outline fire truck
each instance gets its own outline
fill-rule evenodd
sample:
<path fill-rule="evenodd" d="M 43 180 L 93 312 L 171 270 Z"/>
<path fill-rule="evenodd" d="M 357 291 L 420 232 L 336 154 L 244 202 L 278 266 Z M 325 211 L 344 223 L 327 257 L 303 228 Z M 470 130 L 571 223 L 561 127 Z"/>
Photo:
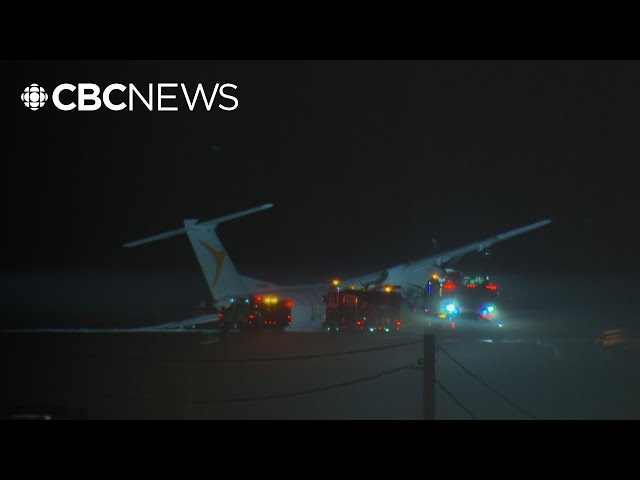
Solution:
<path fill-rule="evenodd" d="M 394 286 L 389 285 L 376 288 L 370 288 L 342 287 L 339 281 L 335 280 L 327 293 L 323 298 L 326 308 L 325 320 L 323 326 L 328 331 L 345 331 L 394 332 L 398 330 L 402 323 L 401 317 L 402 309 L 402 297 L 396 290 Z"/>
<path fill-rule="evenodd" d="M 459 316 L 473 317 L 483 320 L 496 320 L 499 313 L 498 306 L 500 293 L 498 285 L 492 282 L 489 276 L 483 275 L 466 276 L 456 271 L 448 271 L 446 275 L 441 277 L 434 275 L 428 283 L 425 310 L 436 315 L 441 318 L 453 319 Z M 497 325 L 501 327 L 499 321 Z"/>
<path fill-rule="evenodd" d="M 230 298 L 230 304 L 227 308 L 223 308 L 218 314 L 220 329 L 222 331 L 232 330 L 247 331 L 272 330 L 282 332 L 292 323 L 291 311 L 293 306 L 293 301 L 280 298 L 274 295 L 255 295 L 250 297 L 234 298 Z"/>

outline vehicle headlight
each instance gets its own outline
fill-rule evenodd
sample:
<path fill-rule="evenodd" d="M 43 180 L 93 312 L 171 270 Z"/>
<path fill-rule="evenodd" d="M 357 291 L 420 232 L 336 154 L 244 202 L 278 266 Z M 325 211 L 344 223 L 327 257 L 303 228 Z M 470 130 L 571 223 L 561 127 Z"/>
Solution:
<path fill-rule="evenodd" d="M 456 308 L 454 304 L 452 303 L 448 303 L 450 304 L 445 305 L 445 310 L 449 313 L 454 313 L 456 310 Z"/>
<path fill-rule="evenodd" d="M 481 314 L 484 315 L 488 315 L 492 314 L 495 310 L 495 306 L 491 304 L 486 304 L 488 305 L 484 305 L 480 311 Z"/>

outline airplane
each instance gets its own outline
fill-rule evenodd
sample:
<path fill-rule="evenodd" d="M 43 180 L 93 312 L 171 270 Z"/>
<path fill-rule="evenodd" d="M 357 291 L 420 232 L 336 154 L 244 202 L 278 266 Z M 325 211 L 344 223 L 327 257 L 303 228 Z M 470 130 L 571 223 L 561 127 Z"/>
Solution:
<path fill-rule="evenodd" d="M 233 297 L 245 297 L 257 294 L 267 293 L 294 300 L 292 311 L 293 323 L 288 330 L 301 331 L 309 331 L 320 330 L 324 315 L 323 295 L 328 291 L 329 284 L 325 283 L 289 286 L 283 286 L 239 274 L 216 232 L 216 228 L 222 223 L 272 208 L 273 204 L 269 203 L 260 206 L 206 221 L 200 221 L 196 219 L 184 219 L 184 227 L 123 244 L 124 248 L 131 248 L 185 234 L 187 235 L 200 265 L 216 307 L 228 306 Z M 494 244 L 539 228 L 552 222 L 548 218 L 528 225 L 505 232 L 483 240 L 414 261 L 408 262 L 353 278 L 341 280 L 342 284 L 366 287 L 393 285 L 399 290 L 405 299 L 426 289 L 426 282 L 434 275 L 445 275 L 448 267 L 468 253 L 483 251 Z M 211 314 L 155 327 L 160 330 L 164 329 L 174 331 L 208 323 L 212 320 Z"/>

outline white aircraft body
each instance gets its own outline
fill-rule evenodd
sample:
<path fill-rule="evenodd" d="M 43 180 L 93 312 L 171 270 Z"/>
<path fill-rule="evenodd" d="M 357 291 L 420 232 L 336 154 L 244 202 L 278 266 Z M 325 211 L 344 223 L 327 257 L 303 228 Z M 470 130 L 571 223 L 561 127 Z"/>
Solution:
<path fill-rule="evenodd" d="M 184 220 L 184 228 L 174 230 L 127 243 L 123 246 L 129 248 L 183 234 L 187 235 L 202 269 L 216 306 L 228 306 L 232 297 L 245 297 L 257 294 L 268 293 L 295 301 L 292 311 L 292 324 L 289 330 L 320 330 L 324 315 L 324 305 L 322 298 L 329 288 L 329 282 L 311 285 L 281 286 L 239 274 L 216 233 L 216 228 L 221 223 L 270 208 L 274 204 L 266 204 L 261 206 L 207 221 L 200 221 L 192 219 Z M 433 274 L 444 275 L 446 267 L 466 254 L 484 249 L 496 243 L 539 228 L 552 222 L 547 219 L 505 232 L 477 242 L 418 260 L 398 265 L 354 278 L 340 280 L 343 285 L 360 287 L 365 286 L 394 285 L 402 294 L 405 299 L 422 294 L 427 287 L 427 283 Z M 162 330 L 171 331 L 181 330 L 210 322 L 213 316 L 209 315 L 153 327 L 154 331 Z"/>

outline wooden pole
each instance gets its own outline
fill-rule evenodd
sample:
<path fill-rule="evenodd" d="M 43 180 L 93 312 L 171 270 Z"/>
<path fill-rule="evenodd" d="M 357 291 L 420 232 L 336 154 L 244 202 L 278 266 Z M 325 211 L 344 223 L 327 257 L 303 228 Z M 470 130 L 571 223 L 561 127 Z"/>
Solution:
<path fill-rule="evenodd" d="M 423 339 L 423 410 L 424 420 L 435 420 L 435 342 L 433 334 L 424 334 Z"/>

